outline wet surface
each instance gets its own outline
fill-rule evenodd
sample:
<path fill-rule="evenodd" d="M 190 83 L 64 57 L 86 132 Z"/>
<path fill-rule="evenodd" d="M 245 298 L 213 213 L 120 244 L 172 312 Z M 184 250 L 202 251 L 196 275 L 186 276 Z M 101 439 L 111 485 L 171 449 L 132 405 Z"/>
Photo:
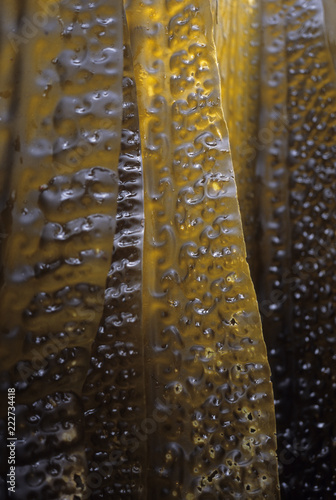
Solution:
<path fill-rule="evenodd" d="M 0 391 L 5 400 L 8 386 L 16 388 L 16 497 L 21 500 L 58 499 L 181 499 L 278 498 L 274 408 L 270 373 L 255 294 L 246 260 L 244 233 L 258 298 L 274 386 L 282 499 L 329 500 L 335 493 L 335 422 L 332 403 L 335 398 L 335 181 L 336 83 L 334 67 L 333 0 L 304 2 L 300 0 L 251 0 L 212 2 L 213 19 L 206 3 L 200 0 L 173 2 L 132 0 L 125 2 L 128 27 L 122 14 L 122 2 L 92 1 L 48 3 L 38 14 L 33 0 L 0 5 L 0 153 L 1 251 L 0 296 L 1 356 Z M 7 459 L 2 445 L 0 496 L 6 498 Z M 6 439 L 6 404 L 1 405 L 1 441 Z"/>

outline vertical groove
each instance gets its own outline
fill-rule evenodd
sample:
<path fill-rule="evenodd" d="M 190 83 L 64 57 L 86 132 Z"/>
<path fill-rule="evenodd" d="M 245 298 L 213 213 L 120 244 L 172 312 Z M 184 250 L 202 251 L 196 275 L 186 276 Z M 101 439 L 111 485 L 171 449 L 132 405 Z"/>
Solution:
<path fill-rule="evenodd" d="M 147 436 L 142 427 L 146 414 L 144 371 L 145 360 L 144 353 L 142 321 L 142 277 L 144 220 L 142 166 L 136 91 L 127 24 L 124 18 L 123 120 L 122 124 L 121 151 L 119 161 L 119 189 L 117 211 L 117 221 L 112 262 L 106 285 L 104 310 L 101 323 L 91 352 L 91 365 L 83 392 L 85 404 L 87 455 L 89 464 L 89 484 L 91 478 L 100 477 L 97 488 L 92 488 L 91 498 L 120 498 L 141 500 L 147 498 L 145 489 Z"/>

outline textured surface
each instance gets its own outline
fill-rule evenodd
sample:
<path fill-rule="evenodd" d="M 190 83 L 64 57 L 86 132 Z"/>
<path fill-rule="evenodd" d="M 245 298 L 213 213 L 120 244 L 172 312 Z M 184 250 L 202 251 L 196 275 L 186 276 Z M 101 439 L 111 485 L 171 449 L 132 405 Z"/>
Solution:
<path fill-rule="evenodd" d="M 122 28 L 121 1 L 0 1 L 0 138 L 1 280 L 0 302 L 1 396 L 13 385 L 17 391 L 17 498 L 24 500 L 172 499 L 189 500 L 277 498 L 272 388 L 255 298 L 248 270 L 233 172 L 235 168 L 248 254 L 256 280 L 275 387 L 279 440 L 279 457 L 283 499 L 329 500 L 335 497 L 336 436 L 333 409 L 336 385 L 335 360 L 335 193 L 336 74 L 335 69 L 335 0 L 194 0 L 130 0 L 126 3 L 135 67 L 134 78 L 126 28 L 124 40 L 124 71 L 122 67 Z M 5 498 L 6 457 L 2 452 L 0 497 Z M 144 165 L 141 161 L 137 96 L 139 103 Z M 222 109 L 228 125 L 233 164 L 231 160 Z M 4 419 L 0 426 L 2 441 L 6 438 Z"/>
<path fill-rule="evenodd" d="M 84 427 L 83 411 L 80 399 L 73 393 L 62 392 L 40 399 L 29 405 L 18 405 L 16 409 L 17 442 L 16 447 L 16 491 L 10 498 L 26 500 L 42 500 L 47 499 L 60 500 L 73 500 L 81 498 L 88 498 L 85 485 L 86 481 L 87 471 L 83 441 Z"/>
<path fill-rule="evenodd" d="M 258 250 L 259 272 L 256 282 L 266 344 L 268 348 L 271 361 L 272 377 L 275 388 L 277 424 L 283 418 L 287 418 L 288 402 L 291 392 L 291 379 L 288 375 L 292 361 L 291 338 L 292 325 L 291 320 L 291 304 L 288 292 L 293 282 L 293 277 L 290 272 L 291 252 L 289 193 L 288 143 L 287 94 L 288 88 L 286 42 L 286 19 L 284 7 L 275 0 L 265 0 L 262 4 L 262 20 L 263 26 L 261 96 L 260 104 L 261 108 L 260 127 L 268 131 L 269 140 L 258 154 L 257 184 L 254 188 L 258 193 L 258 208 L 261 231 Z M 283 394 L 279 398 L 279 391 Z"/>
<path fill-rule="evenodd" d="M 20 65 L 20 61 L 16 54 L 13 54 L 12 46 L 6 35 L 7 29 L 17 30 L 22 14 L 22 4 L 17 0 L 7 4 L 0 2 L 0 59 L 2 66 L 0 74 L 0 211 L 4 210 L 8 196 L 8 188 L 11 177 L 11 160 L 13 152 L 11 137 L 11 130 L 14 124 L 12 118 L 14 114 L 17 103 L 15 96 L 19 83 L 18 78 L 15 78 L 15 72 Z M 0 497 L 5 499 L 7 488 L 5 482 L 5 478 L 7 471 L 7 450 L 6 445 L 7 431 L 6 433 L 7 422 L 1 418 L 0 421 Z M 2 257 L 4 243 L 6 239 L 6 235 L 4 222 L 4 218 L 0 217 L 0 251 Z M 3 417 L 7 398 L 1 385 L 0 392 Z M 0 263 L 0 280 L 2 280 L 3 272 L 3 262 L 1 256 Z M 12 64 L 8 63 L 11 58 Z M 3 64 L 5 60 L 7 64 Z"/>
<path fill-rule="evenodd" d="M 263 84 L 261 117 L 273 133 L 273 140 L 259 159 L 261 195 L 260 216 L 263 232 L 260 255 L 264 269 L 257 282 L 265 337 L 269 350 L 275 391 L 282 499 L 334 499 L 335 490 L 335 422 L 333 407 L 335 396 L 335 318 L 336 288 L 334 267 L 336 247 L 335 236 L 336 193 L 335 172 L 336 82 L 324 29 L 322 3 L 315 0 L 308 3 L 301 1 L 264 2 Z"/>
<path fill-rule="evenodd" d="M 259 110 L 260 88 L 261 4 L 260 0 L 212 0 L 213 10 L 215 18 L 215 42 L 221 82 L 221 98 L 225 119 L 228 127 L 231 153 L 234 167 L 245 240 L 247 248 L 247 256 L 253 280 L 257 278 L 258 273 L 257 264 L 257 237 L 259 227 L 257 223 L 257 210 L 258 204 L 256 200 L 258 194 L 255 189 L 256 169 L 256 161 L 258 153 L 264 149 L 266 143 L 269 139 L 269 134 L 263 129 L 259 129 L 258 116 Z"/>
<path fill-rule="evenodd" d="M 219 98 L 219 80 L 212 37 L 212 28 L 209 2 L 143 2 L 131 1 L 127 10 L 139 97 L 141 136 L 143 140 L 144 178 L 146 192 L 143 291 L 146 368 L 147 408 L 161 412 L 161 421 L 157 421 L 157 432 L 148 434 L 148 482 L 151 486 L 150 498 L 210 499 L 227 498 L 277 498 L 273 404 L 268 365 L 259 321 L 256 301 L 247 266 L 231 158 L 228 151 L 228 139 Z"/>
<path fill-rule="evenodd" d="M 335 135 L 336 129 L 335 0 L 144 0 L 126 0 L 133 55 L 126 36 L 122 100 L 121 1 L 60 1 L 36 12 L 37 1 L 0 2 L 2 72 L 0 76 L 1 293 L 0 299 L 2 370 L 2 389 L 15 385 L 18 397 L 17 485 L 19 498 L 182 499 L 277 498 L 273 404 L 270 376 L 255 297 L 246 263 L 241 217 L 258 294 L 275 386 L 279 437 L 279 456 L 283 499 L 328 500 L 335 496 L 336 435 L 333 408 L 336 387 L 335 322 L 336 287 L 335 276 Z M 42 11 L 48 14 L 42 30 L 36 26 Z M 139 102 L 143 165 L 141 159 L 137 98 Z M 236 172 L 241 218 L 238 208 L 233 166 Z M 222 110 L 228 124 L 232 161 Z M 116 230 L 111 264 L 114 225 Z"/>
<path fill-rule="evenodd" d="M 283 498 L 330 499 L 335 493 L 335 427 L 333 413 L 336 386 L 335 357 L 335 216 L 335 84 L 335 21 L 336 5 L 334 0 L 306 2 L 263 0 L 259 3 L 249 2 L 256 12 L 261 8 L 260 107 L 254 115 L 247 99 L 246 77 L 258 58 L 258 44 L 255 37 L 257 24 L 248 25 L 242 8 L 243 2 L 213 2 L 213 12 L 217 15 L 216 42 L 222 85 L 223 106 L 227 116 L 248 253 L 256 284 L 275 390 L 280 470 Z M 255 177 L 244 174 L 244 166 L 236 151 L 246 151 L 248 156 L 256 153 Z M 250 38 L 256 56 L 247 61 L 246 42 Z M 250 116 L 258 117 L 257 132 L 247 128 Z M 246 217 L 255 220 L 254 232 L 250 233 Z M 240 186 L 248 178 L 249 199 Z M 246 150 L 240 146 L 247 142 L 252 147 Z"/>
<path fill-rule="evenodd" d="M 117 171 L 121 131 L 122 22 L 121 2 L 98 1 L 94 3 L 66 1 L 46 2 L 43 8 L 32 0 L 21 3 L 24 15 L 16 31 L 5 32 L 11 46 L 2 52 L 1 108 L 10 137 L 1 136 L 1 151 L 6 150 L 5 139 L 10 151 L 2 168 L 2 184 L 6 189 L 2 207 L 4 234 L 1 261 L 3 266 L 0 301 L 1 335 L 1 375 L 2 391 L 9 386 L 16 388 L 18 407 L 17 427 L 34 450 L 38 440 L 25 415 L 38 410 L 42 424 L 37 431 L 44 442 L 41 462 L 36 462 L 38 456 L 24 452 L 17 473 L 19 498 L 71 498 L 79 489 L 74 478 L 77 473 L 82 482 L 85 459 L 79 405 L 78 401 L 89 365 L 90 351 L 101 317 L 106 276 L 111 261 L 117 197 Z M 39 465 L 43 479 L 28 480 Z M 65 452 L 62 440 L 69 443 L 69 454 L 59 455 L 59 449 Z M 54 452 L 59 461 L 57 474 L 52 469 Z M 45 430 L 54 420 L 59 431 Z M 6 78 L 11 82 L 13 95 L 8 93 Z M 16 106 L 7 106 L 11 96 Z M 18 58 L 17 66 L 13 67 L 12 58 Z M 1 412 L 7 411 L 5 405 L 1 405 Z M 15 27 L 14 20 L 7 28 Z"/>
<path fill-rule="evenodd" d="M 336 130 L 336 81 L 329 54 L 326 48 L 321 1 L 316 0 L 307 5 L 303 2 L 287 1 L 288 113 L 288 120 L 290 129 L 289 148 L 292 258 L 292 268 L 297 274 L 295 289 L 291 292 L 293 334 L 290 340 L 295 357 L 292 369 L 288 374 L 292 380 L 293 399 L 296 403 L 291 420 L 287 419 L 293 453 L 298 453 L 291 467 L 285 467 L 286 483 L 291 494 L 297 492 L 306 498 L 323 499 L 331 498 L 336 490 L 335 463 L 336 440 L 334 411 L 331 403 L 335 398 L 336 381 L 335 326 L 336 283 L 335 270 L 336 242 L 335 238 L 336 204 L 335 134 Z"/>
<path fill-rule="evenodd" d="M 92 498 L 137 499 L 147 498 L 144 490 L 145 480 L 146 435 L 140 427 L 146 415 L 144 376 L 143 333 L 141 328 L 142 290 L 142 251 L 144 224 L 143 201 L 143 186 L 138 115 L 135 84 L 127 30 L 124 25 L 123 119 L 122 124 L 121 151 L 119 162 L 119 186 L 117 222 L 112 263 L 106 284 L 104 313 L 93 348 L 89 372 L 83 391 L 84 398 L 88 464 L 89 468 L 88 485 L 92 492 Z"/>

